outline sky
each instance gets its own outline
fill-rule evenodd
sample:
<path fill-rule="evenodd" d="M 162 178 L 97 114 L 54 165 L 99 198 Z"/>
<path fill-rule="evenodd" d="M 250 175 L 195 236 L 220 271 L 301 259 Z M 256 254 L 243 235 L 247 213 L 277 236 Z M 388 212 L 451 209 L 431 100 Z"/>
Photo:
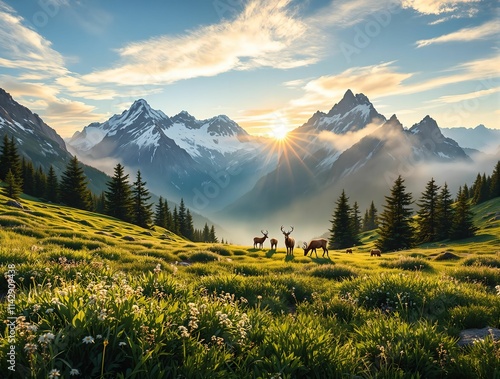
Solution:
<path fill-rule="evenodd" d="M 93 122 L 102 122 L 126 109 L 137 99 L 142 98 L 171 117 L 184 110 L 201 120 L 224 113 L 254 135 L 272 135 L 275 130 L 290 130 L 303 124 L 318 110 L 327 112 L 340 100 L 347 89 L 366 95 L 378 111 L 389 118 L 393 113 L 408 128 L 428 115 L 434 118 L 440 127 L 473 127 L 482 124 L 490 128 L 500 128 L 500 11 L 496 0 L 305 0 L 185 0 L 181 1 L 77 0 L 0 0 L 0 85 L 19 102 L 38 114 L 64 138 Z"/>

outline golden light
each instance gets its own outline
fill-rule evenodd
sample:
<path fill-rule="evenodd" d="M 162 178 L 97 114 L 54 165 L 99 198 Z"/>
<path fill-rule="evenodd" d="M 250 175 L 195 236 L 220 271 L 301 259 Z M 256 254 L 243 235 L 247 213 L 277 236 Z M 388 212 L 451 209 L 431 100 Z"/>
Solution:
<path fill-rule="evenodd" d="M 276 125 L 272 130 L 272 136 L 277 140 L 284 140 L 286 137 L 288 132 L 287 128 L 283 125 Z"/>

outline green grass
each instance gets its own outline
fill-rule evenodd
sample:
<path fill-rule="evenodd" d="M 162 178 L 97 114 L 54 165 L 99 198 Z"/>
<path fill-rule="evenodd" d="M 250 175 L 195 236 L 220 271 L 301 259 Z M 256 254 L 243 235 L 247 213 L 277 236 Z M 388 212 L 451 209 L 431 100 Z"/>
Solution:
<path fill-rule="evenodd" d="M 5 324 L 0 341 L 0 372 L 7 378 L 46 378 L 56 369 L 63 378 L 151 378 L 172 377 L 195 378 L 488 378 L 500 377 L 500 342 L 487 338 L 463 349 L 457 345 L 458 333 L 465 328 L 500 327 L 500 223 L 492 220 L 491 213 L 500 208 L 500 198 L 476 207 L 476 223 L 481 229 L 475 238 L 457 242 L 446 241 L 376 257 L 368 255 L 378 235 L 373 231 L 362 234 L 362 244 L 349 255 L 340 250 L 330 250 L 330 259 L 302 256 L 287 257 L 284 248 L 272 253 L 249 246 L 191 243 L 162 228 L 147 230 L 101 215 L 26 199 L 21 200 L 29 212 L 4 206 L 6 198 L 0 195 L 0 267 L 6 276 L 13 267 L 15 271 L 15 315 L 17 319 L 15 341 L 8 341 L 9 327 Z M 0 282 L 1 307 L 0 318 L 7 321 L 7 279 Z M 12 342 L 16 348 L 15 374 L 11 374 L 7 358 Z M 70 376 L 71 369 L 79 370 L 80 376 Z"/>

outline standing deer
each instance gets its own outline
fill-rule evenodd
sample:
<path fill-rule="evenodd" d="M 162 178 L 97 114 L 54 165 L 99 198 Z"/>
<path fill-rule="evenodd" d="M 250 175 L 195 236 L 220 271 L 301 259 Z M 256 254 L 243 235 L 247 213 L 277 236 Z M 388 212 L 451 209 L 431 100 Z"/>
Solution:
<path fill-rule="evenodd" d="M 253 242 L 254 240 L 254 248 L 256 248 L 257 244 L 259 244 L 259 248 L 263 249 L 263 245 L 264 241 L 268 238 L 268 232 L 266 229 L 265 233 L 262 229 L 261 232 L 263 235 L 263 237 L 254 237 Z"/>
<path fill-rule="evenodd" d="M 327 246 L 327 242 L 329 242 L 325 239 L 318 239 L 314 240 L 311 240 L 308 245 L 304 242 L 303 246 L 304 252 L 304 256 L 306 256 L 310 250 L 312 257 L 312 252 L 316 253 L 316 257 L 318 257 L 316 250 L 316 249 L 321 247 L 323 250 L 323 255 L 322 255 L 324 258 L 325 252 L 329 258 L 329 256 Z"/>
<path fill-rule="evenodd" d="M 281 226 L 281 230 L 285 237 L 285 244 L 287 251 L 287 255 L 288 255 L 290 251 L 290 255 L 293 255 L 293 251 L 295 243 L 295 241 L 294 239 L 289 237 L 289 236 L 292 232 L 294 230 L 293 226 L 291 226 L 291 230 L 289 232 L 285 232 L 283 229 L 283 226 Z"/>
<path fill-rule="evenodd" d="M 271 239 L 270 240 L 271 246 L 271 250 L 276 250 L 277 248 L 277 246 L 278 240 L 274 238 L 273 238 Z"/>

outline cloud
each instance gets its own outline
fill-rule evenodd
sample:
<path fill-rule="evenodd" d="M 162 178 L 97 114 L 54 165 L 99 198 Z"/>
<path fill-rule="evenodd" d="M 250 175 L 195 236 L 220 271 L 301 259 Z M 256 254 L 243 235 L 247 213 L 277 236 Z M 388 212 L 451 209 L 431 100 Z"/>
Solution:
<path fill-rule="evenodd" d="M 427 15 L 437 15 L 453 13 L 457 16 L 469 17 L 477 13 L 480 0 L 402 0 L 402 6 L 405 8 L 411 8 L 420 13 Z"/>
<path fill-rule="evenodd" d="M 351 131 L 347 133 L 341 135 L 328 131 L 322 131 L 319 136 L 320 140 L 327 142 L 332 146 L 338 151 L 343 151 L 351 147 L 358 142 L 364 137 L 371 134 L 380 127 L 380 124 L 372 123 L 360 130 L 356 131 Z"/>
<path fill-rule="evenodd" d="M 500 31 L 500 24 L 497 20 L 493 20 L 485 23 L 479 26 L 461 29 L 455 32 L 451 33 L 438 37 L 424 40 L 420 40 L 416 42 L 417 47 L 422 47 L 434 44 L 453 42 L 466 42 L 483 39 L 492 38 L 497 38 Z"/>
<path fill-rule="evenodd" d="M 444 96 L 439 97 L 438 99 L 434 100 L 435 102 L 446 103 L 456 103 L 479 98 L 485 96 L 500 92 L 500 86 L 495 88 L 485 89 L 464 94 Z"/>
<path fill-rule="evenodd" d="M 351 68 L 344 71 L 337 75 L 322 76 L 310 81 L 304 87 L 305 93 L 302 97 L 292 101 L 292 106 L 305 107 L 310 109 L 327 104 L 331 105 L 332 101 L 342 97 L 346 89 L 350 89 L 354 92 L 362 92 L 374 97 L 386 94 L 399 92 L 403 87 L 403 82 L 415 74 L 409 73 L 400 73 L 393 65 L 394 61 L 377 65 Z"/>
<path fill-rule="evenodd" d="M 0 49 L 1 53 L 0 66 L 15 69 L 20 69 L 37 72 L 37 74 L 46 73 L 47 78 L 53 75 L 60 75 L 66 73 L 67 71 L 64 65 L 64 59 L 61 54 L 51 48 L 51 42 L 48 41 L 35 31 L 23 25 L 24 19 L 16 14 L 11 7 L 0 1 Z"/>
<path fill-rule="evenodd" d="M 281 0 L 277 2 L 268 2 L 264 0 L 251 0 L 243 11 L 233 20 L 223 20 L 218 24 L 200 27 L 179 36 L 162 36 L 143 41 L 131 43 L 117 50 L 120 56 L 119 62 L 112 68 L 94 72 L 84 76 L 85 80 L 92 83 L 101 82 L 115 83 L 121 85 L 130 84 L 139 85 L 172 83 L 180 80 L 198 77 L 213 76 L 232 70 L 245 70 L 261 67 L 269 67 L 284 69 L 308 65 L 318 61 L 318 48 L 312 44 L 314 32 L 312 27 L 299 19 L 290 5 L 291 0 Z"/>

